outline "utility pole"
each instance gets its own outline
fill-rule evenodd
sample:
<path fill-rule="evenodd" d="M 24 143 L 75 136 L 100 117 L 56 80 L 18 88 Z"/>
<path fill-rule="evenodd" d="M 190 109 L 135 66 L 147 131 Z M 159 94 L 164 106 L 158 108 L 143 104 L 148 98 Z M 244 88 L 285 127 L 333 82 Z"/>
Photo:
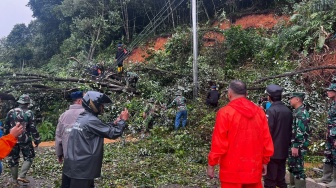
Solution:
<path fill-rule="evenodd" d="M 193 95 L 194 99 L 196 99 L 198 95 L 198 67 L 197 63 L 198 55 L 198 46 L 197 23 L 197 0 L 191 0 L 192 2 L 192 16 L 193 42 L 193 84 L 194 86 L 193 91 Z"/>

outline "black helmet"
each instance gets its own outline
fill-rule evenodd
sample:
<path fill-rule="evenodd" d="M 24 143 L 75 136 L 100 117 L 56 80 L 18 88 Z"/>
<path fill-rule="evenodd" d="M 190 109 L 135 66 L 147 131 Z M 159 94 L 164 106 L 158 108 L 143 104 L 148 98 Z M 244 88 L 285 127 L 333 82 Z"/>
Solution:
<path fill-rule="evenodd" d="M 112 103 L 111 99 L 106 95 L 102 93 L 95 91 L 88 91 L 84 96 L 82 100 L 82 105 L 84 108 L 86 110 L 96 115 L 101 114 L 103 111 L 103 106 L 101 106 L 105 103 Z"/>

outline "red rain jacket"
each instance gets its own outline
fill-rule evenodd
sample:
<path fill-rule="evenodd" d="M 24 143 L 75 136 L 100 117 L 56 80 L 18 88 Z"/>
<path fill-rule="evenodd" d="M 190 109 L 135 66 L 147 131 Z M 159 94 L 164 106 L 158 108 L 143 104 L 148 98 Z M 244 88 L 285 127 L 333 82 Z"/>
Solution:
<path fill-rule="evenodd" d="M 263 165 L 268 163 L 274 151 L 273 144 L 266 117 L 264 111 L 246 98 L 242 97 L 232 101 L 226 106 L 220 109 L 217 113 L 215 127 L 213 132 L 211 150 L 208 156 L 208 165 L 213 166 L 220 164 L 220 179 L 222 182 L 241 183 L 245 184 L 252 183 L 256 183 L 261 181 Z"/>

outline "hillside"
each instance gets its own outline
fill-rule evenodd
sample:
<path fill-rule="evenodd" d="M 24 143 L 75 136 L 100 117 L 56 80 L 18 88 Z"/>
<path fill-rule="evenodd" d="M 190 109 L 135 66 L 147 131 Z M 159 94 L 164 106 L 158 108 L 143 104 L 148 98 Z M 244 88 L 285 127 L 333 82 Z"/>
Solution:
<path fill-rule="evenodd" d="M 288 21 L 289 18 L 285 16 L 277 16 L 273 14 L 262 14 L 260 15 L 251 15 L 237 19 L 235 23 L 231 23 L 230 21 L 226 21 L 220 22 L 216 21 L 210 28 L 217 28 L 223 31 L 230 28 L 232 26 L 240 26 L 244 29 L 251 28 L 256 28 L 271 29 L 280 21 Z M 138 47 L 134 49 L 130 55 L 126 60 L 127 62 L 134 63 L 145 62 L 145 59 L 151 55 L 147 52 L 160 50 L 164 50 L 164 46 L 167 41 L 171 37 L 159 37 L 155 39 L 145 43 L 147 44 Z M 209 31 L 204 34 L 201 42 L 204 46 L 209 47 L 214 45 L 214 43 L 222 43 L 224 40 L 224 35 L 218 32 Z"/>

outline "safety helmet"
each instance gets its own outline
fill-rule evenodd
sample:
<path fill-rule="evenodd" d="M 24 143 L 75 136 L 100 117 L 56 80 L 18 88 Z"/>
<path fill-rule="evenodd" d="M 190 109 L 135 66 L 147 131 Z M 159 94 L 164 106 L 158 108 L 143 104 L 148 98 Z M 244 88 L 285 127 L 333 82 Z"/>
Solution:
<path fill-rule="evenodd" d="M 84 108 L 86 110 L 96 115 L 102 114 L 104 106 L 102 105 L 105 103 L 112 103 L 111 99 L 106 95 L 102 93 L 95 91 L 88 91 L 84 96 L 82 100 L 82 105 Z"/>
<path fill-rule="evenodd" d="M 31 102 L 29 95 L 25 94 L 24 94 L 20 96 L 18 101 L 17 102 L 21 104 L 30 104 L 30 100 Z"/>

